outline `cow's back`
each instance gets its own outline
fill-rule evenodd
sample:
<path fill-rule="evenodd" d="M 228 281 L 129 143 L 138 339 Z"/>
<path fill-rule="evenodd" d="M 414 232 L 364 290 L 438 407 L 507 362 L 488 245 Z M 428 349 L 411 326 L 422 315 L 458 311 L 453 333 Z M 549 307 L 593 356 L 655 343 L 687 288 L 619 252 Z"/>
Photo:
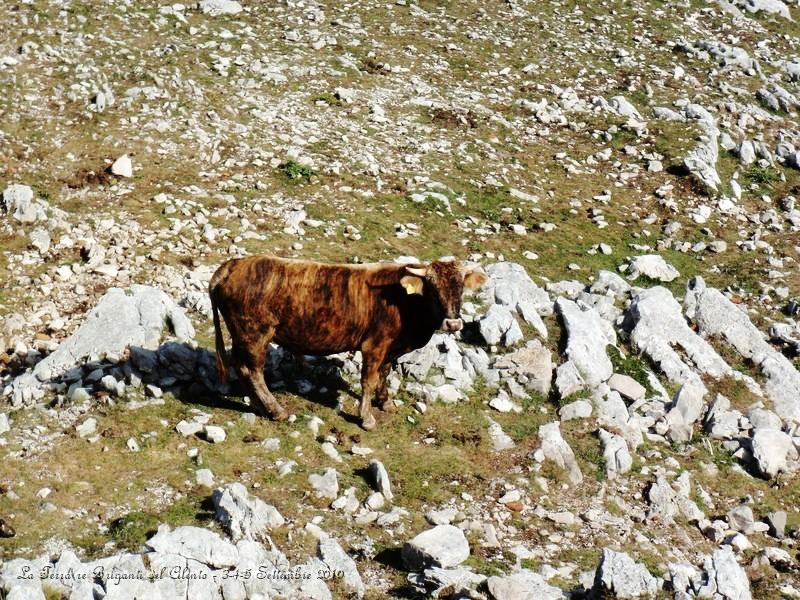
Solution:
<path fill-rule="evenodd" d="M 391 327 L 392 314 L 386 314 L 387 308 L 381 301 L 378 286 L 398 282 L 402 271 L 401 266 L 379 264 L 356 266 L 286 259 L 270 256 L 254 256 L 227 262 L 220 270 L 230 265 L 217 279 L 216 292 L 221 310 L 230 326 L 231 320 L 246 321 L 238 323 L 239 327 L 274 327 L 275 333 L 274 341 L 296 352 L 312 354 L 324 354 L 357 349 L 368 334 L 378 326 L 382 328 Z"/>

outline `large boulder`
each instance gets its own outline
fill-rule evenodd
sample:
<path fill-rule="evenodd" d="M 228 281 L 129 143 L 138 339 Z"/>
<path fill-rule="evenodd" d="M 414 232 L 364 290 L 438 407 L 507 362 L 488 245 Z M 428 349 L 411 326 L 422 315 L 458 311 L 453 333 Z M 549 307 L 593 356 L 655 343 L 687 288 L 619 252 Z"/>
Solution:
<path fill-rule="evenodd" d="M 782 418 L 800 423 L 800 396 L 797 392 L 800 387 L 800 371 L 781 353 L 769 345 L 764 336 L 752 323 L 744 311 L 724 296 L 719 290 L 707 287 L 702 277 L 695 277 L 688 283 L 685 301 L 687 316 L 695 322 L 703 335 L 721 337 L 741 355 L 759 367 L 767 380 L 763 389 L 773 404 L 775 412 Z"/>
<path fill-rule="evenodd" d="M 155 350 L 158 346 L 164 329 L 169 326 L 179 342 L 187 342 L 193 339 L 195 332 L 184 311 L 168 295 L 158 288 L 134 284 L 130 289 L 111 288 L 101 298 L 96 306 L 88 314 L 78 330 L 62 342 L 55 351 L 35 365 L 33 369 L 17 378 L 13 384 L 12 402 L 17 405 L 29 402 L 44 383 L 56 379 L 72 368 L 88 360 L 100 359 L 109 355 L 120 356 L 128 348 Z"/>

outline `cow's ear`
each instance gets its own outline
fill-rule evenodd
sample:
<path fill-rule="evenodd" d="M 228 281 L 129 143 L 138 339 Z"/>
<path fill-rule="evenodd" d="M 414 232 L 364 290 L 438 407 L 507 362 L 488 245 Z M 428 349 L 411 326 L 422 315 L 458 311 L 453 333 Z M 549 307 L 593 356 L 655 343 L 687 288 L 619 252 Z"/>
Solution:
<path fill-rule="evenodd" d="M 408 295 L 417 294 L 422 294 L 424 286 L 424 281 L 420 277 L 414 276 L 408 275 L 410 276 L 404 276 L 400 281 L 401 284 L 406 291 Z"/>
<path fill-rule="evenodd" d="M 471 270 L 466 272 L 464 278 L 464 286 L 469 289 L 477 289 L 481 287 L 487 280 L 487 276 L 481 271 L 475 270 Z"/>

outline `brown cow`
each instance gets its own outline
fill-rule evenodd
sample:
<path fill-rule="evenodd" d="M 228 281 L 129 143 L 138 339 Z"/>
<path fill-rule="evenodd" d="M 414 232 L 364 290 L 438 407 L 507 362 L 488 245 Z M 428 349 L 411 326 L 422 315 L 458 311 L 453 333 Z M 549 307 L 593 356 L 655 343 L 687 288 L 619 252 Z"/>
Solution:
<path fill-rule="evenodd" d="M 460 330 L 463 324 L 460 315 L 463 287 L 476 288 L 485 282 L 487 276 L 473 268 L 461 266 L 457 260 L 436 260 L 427 265 L 406 265 L 387 263 L 359 265 L 329 264 L 263 255 L 231 260 L 221 265 L 209 283 L 216 337 L 217 365 L 220 378 L 225 383 L 228 375 L 219 312 L 223 316 L 232 340 L 231 359 L 253 397 L 258 398 L 272 419 L 283 420 L 288 414 L 268 390 L 263 373 L 269 343 L 273 341 L 296 354 L 322 355 L 359 350 L 362 354 L 362 392 L 360 415 L 364 429 L 373 430 L 377 424 L 370 408 L 374 393 L 384 410 L 391 410 L 386 381 L 392 362 L 402 355 L 425 345 L 438 328 L 453 332 Z"/>

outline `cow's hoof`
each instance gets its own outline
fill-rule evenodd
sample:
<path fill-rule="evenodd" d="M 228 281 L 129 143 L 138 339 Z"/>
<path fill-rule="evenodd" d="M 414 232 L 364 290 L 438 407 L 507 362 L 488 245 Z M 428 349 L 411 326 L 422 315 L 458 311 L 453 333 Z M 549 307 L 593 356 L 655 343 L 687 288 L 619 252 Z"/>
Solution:
<path fill-rule="evenodd" d="M 387 400 L 380 405 L 381 410 L 385 412 L 392 412 L 396 409 L 395 403 L 391 400 Z"/>
<path fill-rule="evenodd" d="M 275 421 L 283 421 L 287 420 L 289 415 L 287 411 L 283 409 L 279 409 L 281 410 L 273 412 L 270 416 Z"/>
<path fill-rule="evenodd" d="M 362 419 L 362 427 L 367 431 L 371 431 L 375 429 L 377 425 L 376 419 L 373 415 L 369 415 L 367 418 Z"/>

